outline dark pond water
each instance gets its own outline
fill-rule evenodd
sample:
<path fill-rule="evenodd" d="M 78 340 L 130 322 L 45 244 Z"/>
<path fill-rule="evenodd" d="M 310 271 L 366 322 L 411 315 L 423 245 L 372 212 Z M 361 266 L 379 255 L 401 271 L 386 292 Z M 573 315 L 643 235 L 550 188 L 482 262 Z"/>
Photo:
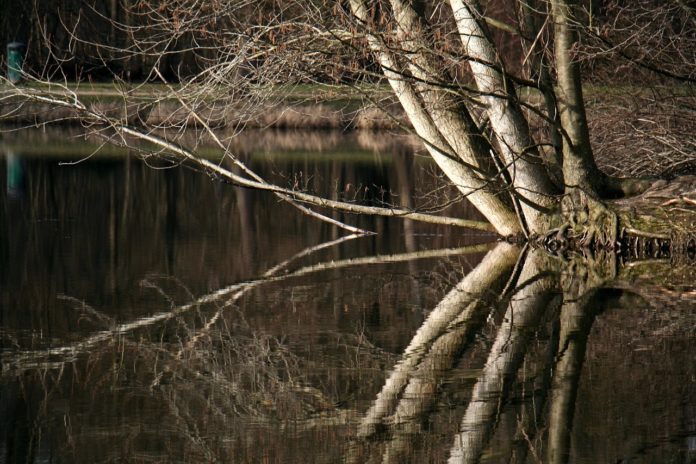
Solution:
<path fill-rule="evenodd" d="M 2 133 L 0 172 L 0 463 L 193 462 L 466 462 L 696 463 L 696 287 L 692 265 L 678 262 L 617 264 L 602 271 L 493 241 L 489 235 L 395 219 L 333 215 L 379 234 L 350 240 L 343 231 L 305 216 L 268 194 L 235 188 L 189 167 L 142 159 L 114 149 L 89 157 L 97 143 L 74 138 L 66 131 Z M 439 187 L 433 168 L 406 143 L 386 136 L 324 133 L 294 134 L 264 132 L 240 140 L 237 149 L 264 177 L 342 199 L 443 209 L 442 214 L 479 218 L 465 203 L 447 204 L 454 194 Z M 678 269 L 677 277 L 667 281 L 650 274 Z"/>

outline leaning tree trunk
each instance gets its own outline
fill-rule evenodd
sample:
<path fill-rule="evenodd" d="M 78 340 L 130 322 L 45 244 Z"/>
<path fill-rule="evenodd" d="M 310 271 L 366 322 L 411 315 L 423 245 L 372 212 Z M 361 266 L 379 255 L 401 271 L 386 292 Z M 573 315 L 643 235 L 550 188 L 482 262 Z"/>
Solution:
<path fill-rule="evenodd" d="M 376 32 L 379 28 L 370 22 L 369 10 L 364 0 L 350 0 L 352 13 L 367 33 L 368 42 L 377 60 L 417 133 L 434 159 L 443 171 L 493 225 L 498 232 L 504 235 L 521 233 L 527 215 L 536 230 L 540 217 L 548 217 L 553 201 L 549 194 L 554 186 L 545 180 L 538 181 L 524 163 L 518 166 L 518 158 L 505 159 L 511 172 L 512 186 L 501 185 L 499 179 L 502 175 L 487 170 L 481 161 L 489 157 L 493 150 L 483 137 L 460 96 L 456 96 L 447 88 L 453 80 L 444 71 L 444 66 L 439 62 L 427 37 L 428 22 L 409 2 L 392 0 L 391 4 L 397 26 L 396 37 Z M 522 208 L 517 208 L 517 214 L 500 196 L 504 188 L 518 195 L 523 191 Z M 396 39 L 407 53 L 397 56 L 388 40 Z M 515 145 L 521 150 L 529 150 L 529 144 L 523 141 Z M 543 173 L 543 166 L 539 162 L 536 169 Z M 503 145 L 510 143 L 507 139 Z"/>
<path fill-rule="evenodd" d="M 531 233 L 539 233 L 549 228 L 551 214 L 555 212 L 557 189 L 547 174 L 535 143 L 531 137 L 527 121 L 522 112 L 514 85 L 507 77 L 503 63 L 497 53 L 484 22 L 482 13 L 476 0 L 450 0 L 457 26 L 473 77 L 485 103 L 491 125 L 498 139 L 499 151 L 503 161 L 509 168 L 512 186 L 520 197 L 524 220 Z"/>
<path fill-rule="evenodd" d="M 391 17 L 380 8 L 371 9 L 365 0 L 350 0 L 353 19 L 365 33 L 367 43 L 415 129 L 431 156 L 453 183 L 491 223 L 497 232 L 503 235 L 524 235 L 555 249 L 616 249 L 625 245 L 628 236 L 643 236 L 676 243 L 689 243 L 687 239 L 672 236 L 677 229 L 683 235 L 694 228 L 691 213 L 667 217 L 659 211 L 660 205 L 641 204 L 635 200 L 631 207 L 615 203 L 607 203 L 606 199 L 634 194 L 649 187 L 647 182 L 612 178 L 599 171 L 594 159 L 584 106 L 579 65 L 575 56 L 578 39 L 577 24 L 575 18 L 576 0 L 551 0 L 551 14 L 553 23 L 556 87 L 546 100 L 552 131 L 562 135 L 562 173 L 565 192 L 559 192 L 549 174 L 534 140 L 513 83 L 495 49 L 477 0 L 449 0 L 463 48 L 477 88 L 472 97 L 484 103 L 484 109 L 496 139 L 487 141 L 465 100 L 472 92 L 462 89 L 454 91 L 444 58 L 439 53 L 432 28 L 419 4 L 405 0 L 390 0 Z M 498 172 L 485 160 L 490 156 L 499 162 Z M 559 122 L 552 116 L 554 104 L 558 106 Z M 547 75 L 544 79 L 545 92 L 551 92 Z M 661 226 L 667 223 L 673 225 L 668 234 Z M 511 192 L 511 202 L 504 197 Z"/>

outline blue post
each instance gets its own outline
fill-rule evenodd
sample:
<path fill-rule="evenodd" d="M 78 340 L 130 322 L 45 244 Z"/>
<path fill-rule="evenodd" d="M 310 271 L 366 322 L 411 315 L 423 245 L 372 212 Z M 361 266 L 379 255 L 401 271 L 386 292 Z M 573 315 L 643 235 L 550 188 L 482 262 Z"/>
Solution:
<path fill-rule="evenodd" d="M 7 193 L 9 197 L 21 197 L 24 189 L 25 174 L 24 165 L 22 158 L 10 151 L 6 155 L 6 180 L 7 184 L 6 185 Z"/>
<path fill-rule="evenodd" d="M 7 45 L 7 77 L 10 82 L 14 84 L 19 83 L 22 79 L 22 70 L 24 58 L 25 45 L 20 42 L 12 42 Z"/>

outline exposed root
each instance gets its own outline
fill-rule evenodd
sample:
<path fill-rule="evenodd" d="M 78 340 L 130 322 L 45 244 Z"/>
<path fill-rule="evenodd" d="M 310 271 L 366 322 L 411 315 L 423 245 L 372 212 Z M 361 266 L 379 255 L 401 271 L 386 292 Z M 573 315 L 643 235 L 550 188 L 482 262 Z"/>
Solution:
<path fill-rule="evenodd" d="M 662 180 L 656 182 L 642 194 L 635 198 L 622 200 L 613 204 L 622 224 L 620 239 L 622 245 L 621 256 L 625 261 L 633 261 L 667 259 L 673 262 L 693 262 L 696 254 L 696 195 L 696 176 L 683 176 L 669 181 Z"/>
<path fill-rule="evenodd" d="M 599 200 L 580 189 L 575 189 L 562 200 L 562 218 L 565 222 L 559 227 L 532 239 L 532 244 L 569 261 L 573 255 L 594 260 L 619 258 L 622 263 L 649 260 L 667 260 L 674 263 L 694 263 L 696 259 L 696 185 L 696 176 L 687 176 L 669 182 L 663 181 L 654 182 L 649 189 L 634 197 L 606 203 Z"/>
<path fill-rule="evenodd" d="M 536 244 L 555 254 L 568 252 L 593 253 L 600 250 L 612 251 L 617 247 L 617 216 L 601 202 L 588 195 L 580 189 L 575 189 L 562 200 L 562 214 L 565 221 L 561 226 L 536 239 Z"/>
<path fill-rule="evenodd" d="M 610 202 L 603 202 L 579 188 L 573 190 L 563 198 L 560 219 L 561 225 L 542 234 L 529 237 L 529 243 L 569 262 L 578 256 L 593 261 L 618 259 L 622 264 L 651 260 L 662 260 L 677 265 L 685 264 L 691 266 L 696 262 L 696 176 L 684 176 L 670 181 L 656 181 L 642 193 L 633 197 Z M 523 237 L 508 237 L 508 241 L 514 243 L 527 242 Z M 626 180 L 625 185 L 643 186 L 640 181 Z"/>

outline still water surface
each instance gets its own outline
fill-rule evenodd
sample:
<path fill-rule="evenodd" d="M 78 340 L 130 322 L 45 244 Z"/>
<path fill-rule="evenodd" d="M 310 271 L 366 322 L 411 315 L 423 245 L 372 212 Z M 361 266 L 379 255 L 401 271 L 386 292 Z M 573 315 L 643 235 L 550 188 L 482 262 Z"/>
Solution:
<path fill-rule="evenodd" d="M 160 170 L 165 164 L 114 151 L 68 166 L 58 162 L 79 160 L 93 150 L 92 142 L 41 131 L 3 135 L 0 174 L 0 462 L 356 462 L 467 462 L 696 463 L 696 287 L 692 281 L 656 282 L 647 278 L 639 262 L 618 282 L 610 271 L 598 277 L 580 265 L 571 267 L 556 258 L 494 242 L 488 235 L 394 219 L 334 215 L 379 234 L 347 240 L 344 232 L 305 216 L 268 194 L 235 188 L 185 166 Z M 266 133 L 241 141 L 239 149 L 256 170 L 272 180 L 343 199 L 431 208 L 446 202 L 449 192 L 428 195 L 438 184 L 431 167 L 406 144 L 374 135 Z M 479 219 L 469 206 L 457 202 L 443 213 Z"/>

